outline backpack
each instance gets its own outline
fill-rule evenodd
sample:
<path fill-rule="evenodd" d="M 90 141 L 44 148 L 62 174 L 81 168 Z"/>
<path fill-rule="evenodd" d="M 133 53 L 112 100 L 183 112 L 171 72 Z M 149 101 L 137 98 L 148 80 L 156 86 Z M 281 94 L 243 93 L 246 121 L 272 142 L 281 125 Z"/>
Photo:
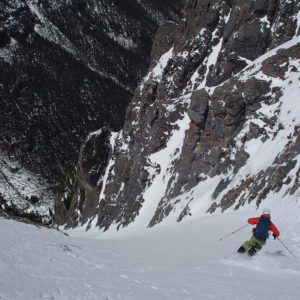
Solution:
<path fill-rule="evenodd" d="M 261 216 L 258 223 L 254 233 L 254 236 L 259 239 L 265 241 L 268 237 L 268 233 L 270 228 L 271 222 L 270 218 L 269 218 L 265 216 Z"/>

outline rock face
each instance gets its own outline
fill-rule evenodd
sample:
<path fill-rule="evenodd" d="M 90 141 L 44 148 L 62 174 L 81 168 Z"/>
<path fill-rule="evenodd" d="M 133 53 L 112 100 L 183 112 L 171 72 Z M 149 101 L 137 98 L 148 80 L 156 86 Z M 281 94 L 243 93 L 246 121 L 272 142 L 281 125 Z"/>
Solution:
<path fill-rule="evenodd" d="M 181 14 L 182 1 L 163 1 L 108 0 L 100 1 L 91 0 L 51 1 L 28 0 L 24 1 L 0 1 L 0 100 L 1 113 L 0 126 L 0 138 L 1 160 L 3 164 L 15 165 L 14 169 L 21 169 L 34 181 L 43 180 L 43 185 L 38 184 L 38 191 L 44 190 L 44 193 L 35 192 L 37 186 L 22 193 L 22 186 L 30 185 L 25 177 L 16 185 L 8 182 L 12 170 L 3 168 L 0 178 L 1 208 L 10 213 L 25 213 L 23 205 L 18 205 L 23 201 L 25 206 L 36 211 L 35 206 L 26 199 L 32 196 L 37 197 L 39 203 L 44 202 L 53 210 L 55 197 L 61 198 L 61 194 L 65 192 L 78 160 L 80 145 L 89 133 L 103 126 L 108 126 L 116 131 L 122 128 L 126 109 L 140 78 L 147 70 L 153 38 L 158 26 L 168 20 L 177 20 Z M 93 174 L 87 180 L 94 180 Z"/>
<path fill-rule="evenodd" d="M 59 219 L 68 226 L 88 224 L 87 228 L 96 225 L 107 230 L 113 223 L 118 229 L 135 221 L 144 226 L 153 226 L 169 215 L 179 221 L 195 212 L 212 212 L 240 206 L 253 201 L 258 205 L 271 193 L 280 193 L 284 196 L 296 194 L 299 184 L 299 118 L 292 107 L 296 107 L 294 96 L 299 92 L 299 72 L 300 46 L 298 17 L 300 8 L 299 1 L 268 0 L 264 1 L 209 0 L 205 1 L 190 0 L 186 3 L 184 19 L 177 25 L 173 23 L 162 26 L 155 39 L 149 71 L 136 90 L 127 110 L 123 129 L 117 133 L 106 134 L 105 149 L 110 142 L 111 152 L 105 169 L 100 165 L 102 171 L 94 188 L 99 188 L 99 198 L 89 205 L 89 198 L 80 196 L 88 191 L 83 184 L 73 196 L 69 213 L 73 216 Z M 86 212 L 91 204 L 93 211 L 86 219 Z M 89 169 L 98 169 L 97 163 Z M 273 48 L 280 46 L 279 50 Z"/>

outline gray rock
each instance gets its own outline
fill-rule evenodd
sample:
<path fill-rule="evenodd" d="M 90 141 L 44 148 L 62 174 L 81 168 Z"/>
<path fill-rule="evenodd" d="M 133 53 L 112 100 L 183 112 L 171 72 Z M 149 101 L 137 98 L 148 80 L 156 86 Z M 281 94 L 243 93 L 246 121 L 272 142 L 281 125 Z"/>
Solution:
<path fill-rule="evenodd" d="M 247 108 L 248 111 L 255 111 L 261 107 L 260 102 L 261 102 L 266 99 L 266 96 L 263 96 L 269 93 L 270 91 L 269 83 L 265 81 L 261 80 L 257 80 L 256 78 L 252 77 L 246 81 L 244 89 L 245 101 Z"/>
<path fill-rule="evenodd" d="M 267 13 L 268 8 L 269 0 L 257 0 L 256 2 L 255 0 L 254 7 L 254 12 L 257 16 L 261 17 L 266 15 Z"/>
<path fill-rule="evenodd" d="M 191 97 L 191 101 L 189 109 L 188 108 L 188 113 L 191 120 L 193 122 L 198 126 L 200 130 L 203 129 L 206 121 L 208 110 L 208 106 L 209 96 L 207 92 L 203 89 L 202 90 L 193 92 L 193 93 Z"/>

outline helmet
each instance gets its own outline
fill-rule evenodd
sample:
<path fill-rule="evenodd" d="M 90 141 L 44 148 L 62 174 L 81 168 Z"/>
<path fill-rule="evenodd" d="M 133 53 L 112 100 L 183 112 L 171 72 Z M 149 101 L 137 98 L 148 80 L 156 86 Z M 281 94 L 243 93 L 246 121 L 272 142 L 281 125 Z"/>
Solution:
<path fill-rule="evenodd" d="M 270 209 L 266 208 L 264 208 L 263 213 L 263 214 L 270 215 Z"/>

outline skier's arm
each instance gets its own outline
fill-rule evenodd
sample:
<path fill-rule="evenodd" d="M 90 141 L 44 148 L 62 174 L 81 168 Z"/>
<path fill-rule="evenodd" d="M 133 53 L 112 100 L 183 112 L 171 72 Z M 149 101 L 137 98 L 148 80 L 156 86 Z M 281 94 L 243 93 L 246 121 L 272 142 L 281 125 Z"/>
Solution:
<path fill-rule="evenodd" d="M 248 219 L 248 223 L 254 225 L 258 223 L 259 221 L 259 217 L 255 217 L 257 218 L 250 218 Z"/>
<path fill-rule="evenodd" d="M 277 238 L 280 234 L 280 233 L 274 224 L 271 222 L 270 227 L 270 231 L 271 229 L 272 233 L 276 235 Z"/>

